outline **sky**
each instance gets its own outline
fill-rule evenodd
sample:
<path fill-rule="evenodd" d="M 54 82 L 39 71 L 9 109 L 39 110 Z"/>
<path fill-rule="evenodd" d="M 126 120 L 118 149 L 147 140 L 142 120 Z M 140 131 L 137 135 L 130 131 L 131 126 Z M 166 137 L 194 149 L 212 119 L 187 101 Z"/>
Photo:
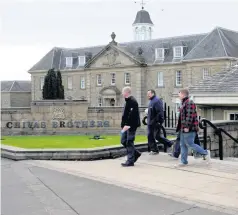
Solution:
<path fill-rule="evenodd" d="M 0 64 L 1 72 L 0 80 L 30 80 L 30 75 L 27 71 L 35 64 L 50 50 L 54 47 L 61 47 L 76 48 L 88 46 L 103 45 L 107 45 L 111 40 L 110 33 L 115 32 L 117 42 L 133 41 L 133 37 L 132 24 L 136 16 L 137 11 L 141 9 L 140 1 L 132 0 L 69 0 L 65 1 L 59 0 L 0 0 Z M 238 26 L 237 22 L 238 18 L 238 0 L 145 0 L 145 9 L 149 12 L 154 25 L 153 38 L 160 38 L 210 32 L 217 26 L 233 30 L 238 31 Z"/>

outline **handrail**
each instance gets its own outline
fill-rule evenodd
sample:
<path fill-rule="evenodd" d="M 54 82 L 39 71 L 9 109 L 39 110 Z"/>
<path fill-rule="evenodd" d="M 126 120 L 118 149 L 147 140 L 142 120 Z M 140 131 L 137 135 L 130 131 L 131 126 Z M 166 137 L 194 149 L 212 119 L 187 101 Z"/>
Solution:
<path fill-rule="evenodd" d="M 238 139 L 236 139 L 233 137 L 223 129 L 221 128 L 219 129 L 234 141 L 234 142 L 238 143 Z"/>
<path fill-rule="evenodd" d="M 233 137 L 223 129 L 215 126 L 212 122 L 204 118 L 202 119 L 201 119 L 199 123 L 199 127 L 204 130 L 203 134 L 204 144 L 204 149 L 207 149 L 207 124 L 208 124 L 215 130 L 215 134 L 218 135 L 219 139 L 219 156 L 220 160 L 223 160 L 223 139 L 222 132 L 232 139 L 234 142 L 238 143 L 238 140 Z"/>

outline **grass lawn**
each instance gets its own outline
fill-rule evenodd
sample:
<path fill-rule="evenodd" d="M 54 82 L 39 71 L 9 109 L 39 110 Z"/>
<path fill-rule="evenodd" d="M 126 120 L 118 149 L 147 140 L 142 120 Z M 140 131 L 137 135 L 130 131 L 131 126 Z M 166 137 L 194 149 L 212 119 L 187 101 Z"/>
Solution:
<path fill-rule="evenodd" d="M 8 136 L 2 137 L 1 143 L 7 145 L 23 148 L 36 148 L 40 149 L 49 148 L 90 148 L 108 146 L 116 145 L 120 145 L 120 138 L 119 134 L 114 136 L 104 136 L 105 139 L 99 140 L 91 140 L 92 136 Z M 135 141 L 136 143 L 147 142 L 147 140 L 146 136 L 138 135 Z"/>

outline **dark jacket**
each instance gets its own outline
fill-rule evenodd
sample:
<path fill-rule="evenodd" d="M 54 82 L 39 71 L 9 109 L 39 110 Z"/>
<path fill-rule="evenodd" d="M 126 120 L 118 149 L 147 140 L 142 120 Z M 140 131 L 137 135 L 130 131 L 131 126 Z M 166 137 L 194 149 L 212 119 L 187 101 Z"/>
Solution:
<path fill-rule="evenodd" d="M 129 96 L 131 97 L 125 99 L 125 104 L 123 112 L 121 124 L 121 128 L 123 128 L 126 124 L 126 126 L 130 126 L 130 130 L 132 131 L 137 129 L 137 128 L 141 126 L 140 117 L 139 109 L 137 100 L 132 96 Z"/>
<path fill-rule="evenodd" d="M 158 123 L 162 124 L 164 121 L 164 112 L 162 100 L 155 96 L 153 97 L 152 97 L 149 104 L 148 109 L 147 124 L 151 126 L 153 126 L 157 124 Z"/>
<path fill-rule="evenodd" d="M 180 131 L 180 129 L 183 133 L 184 128 L 188 128 L 189 130 L 189 132 L 197 132 L 198 130 L 198 123 L 199 125 L 198 119 L 196 107 L 195 103 L 187 97 L 183 99 L 182 104 L 180 110 L 179 118 L 177 127 L 176 131 Z"/>

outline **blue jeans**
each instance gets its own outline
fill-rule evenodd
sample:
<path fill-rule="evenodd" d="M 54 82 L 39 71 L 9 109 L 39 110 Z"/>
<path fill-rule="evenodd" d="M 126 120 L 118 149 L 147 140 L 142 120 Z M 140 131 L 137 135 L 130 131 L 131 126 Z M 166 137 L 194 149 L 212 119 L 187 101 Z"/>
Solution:
<path fill-rule="evenodd" d="M 180 155 L 180 150 L 181 152 L 180 147 L 180 130 L 177 135 L 176 141 L 174 145 L 173 157 L 178 158 Z M 194 143 L 200 146 L 201 145 L 200 142 L 198 135 L 198 134 L 197 132 L 194 140 Z"/>
<path fill-rule="evenodd" d="M 207 155 L 208 154 L 207 150 L 205 150 L 200 146 L 194 143 L 195 135 L 196 137 L 196 132 L 188 132 L 186 133 L 180 132 L 180 138 L 181 156 L 181 162 L 184 164 L 188 164 L 187 157 L 188 159 L 188 147 L 192 149 L 199 154 L 203 155 Z"/>

